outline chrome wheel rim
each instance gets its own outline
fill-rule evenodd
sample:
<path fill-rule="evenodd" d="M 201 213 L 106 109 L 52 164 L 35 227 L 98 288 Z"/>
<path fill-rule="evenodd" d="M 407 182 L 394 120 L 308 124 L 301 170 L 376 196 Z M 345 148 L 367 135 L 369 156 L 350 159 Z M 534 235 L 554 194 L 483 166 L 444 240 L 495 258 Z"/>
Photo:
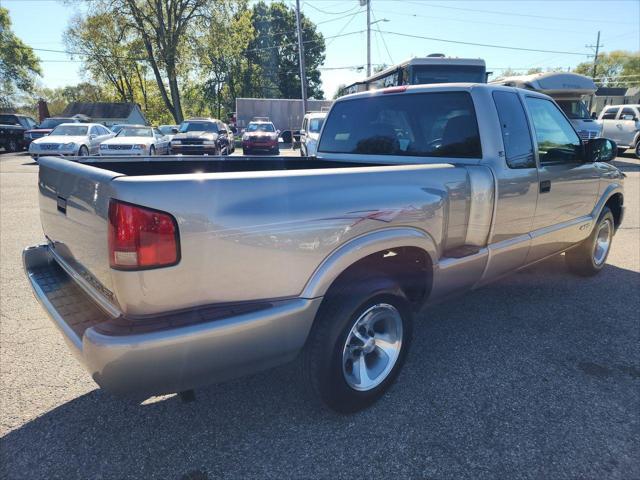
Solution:
<path fill-rule="evenodd" d="M 599 225 L 594 245 L 593 256 L 594 263 L 599 266 L 603 264 L 605 260 L 610 247 L 612 234 L 611 222 L 608 218 Z"/>
<path fill-rule="evenodd" d="M 345 380 L 350 387 L 359 391 L 367 391 L 373 389 L 385 380 L 397 362 L 402 346 L 403 325 L 401 315 L 397 308 L 389 304 L 381 303 L 369 308 L 358 317 L 347 336 L 343 350 L 342 359 L 342 369 Z"/>

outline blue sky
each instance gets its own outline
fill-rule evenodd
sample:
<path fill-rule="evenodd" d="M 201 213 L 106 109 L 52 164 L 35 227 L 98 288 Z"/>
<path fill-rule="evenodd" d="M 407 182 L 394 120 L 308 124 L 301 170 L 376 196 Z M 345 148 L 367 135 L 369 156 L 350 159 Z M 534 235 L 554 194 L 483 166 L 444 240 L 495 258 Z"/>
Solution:
<path fill-rule="evenodd" d="M 585 45 L 595 44 L 597 32 L 601 31 L 602 52 L 620 49 L 640 51 L 640 0 L 568 0 L 506 1 L 372 0 L 373 18 L 389 20 L 375 24 L 372 36 L 372 63 L 397 63 L 406 58 L 437 52 L 452 56 L 486 59 L 488 69 L 497 73 L 504 68 L 526 69 L 532 67 L 571 67 L 589 59 L 593 51 Z M 57 0 L 0 0 L 0 4 L 9 10 L 15 33 L 33 48 L 63 50 L 62 35 L 71 17 L 87 5 L 70 5 Z M 362 32 L 327 40 L 326 59 L 322 76 L 325 94 L 330 97 L 340 83 L 350 83 L 364 78 L 364 71 L 333 68 L 363 66 L 366 62 L 366 34 Z M 360 31 L 366 29 L 366 15 L 357 0 L 301 0 L 303 13 L 316 23 L 325 37 Z M 43 86 L 54 87 L 77 83 L 85 78 L 79 63 L 70 61 L 66 54 L 36 51 L 43 61 Z M 376 27 L 382 31 L 415 35 L 454 41 L 577 53 L 581 55 L 503 49 L 403 37 L 389 33 L 377 33 Z"/>

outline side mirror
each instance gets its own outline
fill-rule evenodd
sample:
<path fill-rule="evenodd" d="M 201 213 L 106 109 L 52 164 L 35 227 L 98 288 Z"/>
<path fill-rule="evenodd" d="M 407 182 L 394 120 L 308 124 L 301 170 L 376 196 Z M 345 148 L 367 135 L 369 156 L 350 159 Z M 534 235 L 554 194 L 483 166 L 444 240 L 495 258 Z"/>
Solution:
<path fill-rule="evenodd" d="M 597 120 L 597 116 L 596 112 L 592 112 L 591 114 L 591 118 L 595 120 L 596 118 Z"/>
<path fill-rule="evenodd" d="M 90 137 L 88 137 L 92 140 L 98 137 L 97 136 L 96 134 L 90 134 Z"/>
<path fill-rule="evenodd" d="M 621 119 L 624 120 L 635 120 L 634 116 L 632 115 L 628 115 L 628 114 L 626 115 L 622 115 Z"/>
<path fill-rule="evenodd" d="M 276 130 L 276 134 L 279 136 L 281 132 L 278 128 L 278 130 Z"/>
<path fill-rule="evenodd" d="M 174 134 L 180 133 L 178 132 L 180 131 L 176 128 L 171 128 L 171 132 Z"/>
<path fill-rule="evenodd" d="M 300 130 L 300 134 L 301 136 L 306 134 L 306 131 L 304 130 Z"/>
<path fill-rule="evenodd" d="M 227 130 L 223 129 L 222 129 L 217 132 L 221 135 L 226 135 L 228 133 Z"/>
<path fill-rule="evenodd" d="M 588 141 L 585 146 L 586 160 L 588 162 L 608 162 L 614 159 L 617 153 L 617 146 L 615 142 L 606 138 L 595 138 Z"/>

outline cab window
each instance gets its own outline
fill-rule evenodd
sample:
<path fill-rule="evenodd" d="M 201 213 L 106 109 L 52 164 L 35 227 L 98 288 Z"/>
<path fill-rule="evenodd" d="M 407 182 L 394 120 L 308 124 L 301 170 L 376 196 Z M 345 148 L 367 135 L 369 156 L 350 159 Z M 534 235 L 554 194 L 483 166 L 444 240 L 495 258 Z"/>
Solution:
<path fill-rule="evenodd" d="M 624 107 L 626 108 L 623 108 L 620 114 L 620 119 L 623 120 L 633 120 L 633 121 L 637 120 L 637 116 L 635 111 L 633 109 L 629 107 Z M 625 118 L 625 116 L 630 117 L 632 118 Z"/>
<path fill-rule="evenodd" d="M 527 107 L 530 113 L 538 145 L 538 155 L 541 164 L 576 162 L 581 159 L 582 143 L 569 122 L 557 106 L 550 100 L 528 96 L 526 100 Z"/>
<path fill-rule="evenodd" d="M 496 91 L 492 94 L 496 105 L 501 127 L 507 165 L 511 168 L 536 168 L 531 137 L 528 124 L 524 110 L 518 94 L 512 92 L 500 91 Z"/>
<path fill-rule="evenodd" d="M 620 109 L 616 107 L 614 108 L 610 108 L 606 109 L 602 117 L 603 120 L 608 119 L 615 119 L 616 116 L 619 110 Z"/>

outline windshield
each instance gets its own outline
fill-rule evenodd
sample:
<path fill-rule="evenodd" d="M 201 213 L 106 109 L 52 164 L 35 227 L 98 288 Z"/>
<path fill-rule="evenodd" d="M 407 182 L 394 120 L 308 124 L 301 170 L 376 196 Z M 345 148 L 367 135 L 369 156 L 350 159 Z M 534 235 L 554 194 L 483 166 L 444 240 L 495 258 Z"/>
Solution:
<path fill-rule="evenodd" d="M 411 84 L 457 83 L 486 83 L 485 68 L 480 66 L 448 65 L 422 65 L 422 66 L 412 66 L 412 79 Z"/>
<path fill-rule="evenodd" d="M 272 123 L 251 123 L 247 126 L 246 131 L 251 132 L 275 132 L 275 129 Z"/>
<path fill-rule="evenodd" d="M 218 129 L 216 124 L 212 122 L 196 122 L 189 121 L 181 123 L 179 130 L 180 133 L 191 132 L 212 132 L 217 133 Z"/>
<path fill-rule="evenodd" d="M 173 134 L 173 133 L 172 129 L 176 129 L 179 127 L 175 126 L 167 125 L 162 125 L 158 127 L 158 128 L 163 135 L 169 135 Z"/>
<path fill-rule="evenodd" d="M 584 103 L 580 100 L 558 100 L 557 103 L 566 115 L 571 119 L 589 119 L 591 118 L 587 109 Z"/>
<path fill-rule="evenodd" d="M 123 127 L 116 136 L 119 137 L 153 137 L 153 133 L 151 128 L 139 127 Z"/>
<path fill-rule="evenodd" d="M 88 126 L 72 125 L 59 125 L 52 131 L 51 135 L 70 136 L 83 136 L 87 134 Z"/>
<path fill-rule="evenodd" d="M 47 118 L 41 123 L 39 128 L 46 129 L 52 129 L 63 123 L 72 121 L 68 119 Z"/>
<path fill-rule="evenodd" d="M 124 129 L 124 125 L 114 125 L 110 127 L 110 130 L 115 133 L 118 133 L 123 127 Z"/>
<path fill-rule="evenodd" d="M 324 122 L 324 118 L 313 118 L 309 120 L 309 132 L 314 133 L 319 133 L 321 129 Z"/>

